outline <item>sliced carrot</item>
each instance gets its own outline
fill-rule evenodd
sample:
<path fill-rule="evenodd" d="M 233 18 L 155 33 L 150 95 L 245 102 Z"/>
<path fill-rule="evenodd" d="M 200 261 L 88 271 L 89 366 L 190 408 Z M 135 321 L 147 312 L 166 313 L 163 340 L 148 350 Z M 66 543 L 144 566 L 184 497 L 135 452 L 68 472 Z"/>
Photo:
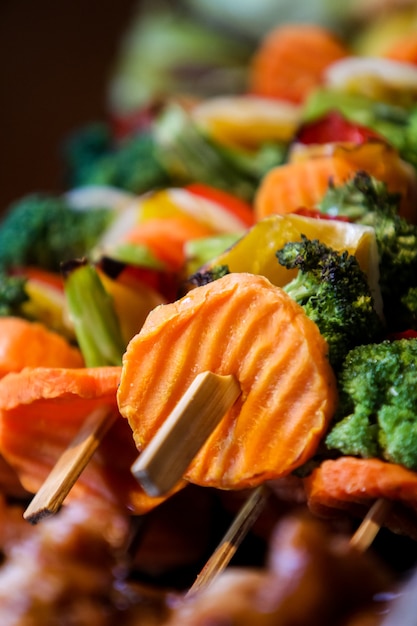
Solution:
<path fill-rule="evenodd" d="M 98 450 L 77 482 L 67 498 L 86 497 L 119 506 L 141 513 L 153 508 L 160 501 L 145 495 L 131 474 L 130 467 L 137 454 L 130 431 L 125 421 L 118 414 L 116 392 L 120 379 L 121 367 L 99 367 L 74 369 L 56 368 L 27 368 L 18 373 L 12 373 L 0 380 L 0 452 L 6 461 L 16 472 L 22 484 L 27 491 L 34 493 L 40 488 L 58 459 L 78 432 L 88 415 L 98 406 L 107 406 L 114 412 L 116 419 Z"/>
<path fill-rule="evenodd" d="M 405 35 L 393 42 L 387 50 L 383 54 L 384 57 L 394 60 L 417 65 L 417 34 L 414 32 Z"/>
<path fill-rule="evenodd" d="M 312 24 L 287 24 L 276 28 L 266 35 L 253 57 L 250 68 L 249 77 L 249 90 L 252 94 L 268 97 L 284 99 L 296 103 L 302 103 L 312 90 L 321 84 L 324 71 L 331 63 L 349 55 L 350 51 L 336 36 L 321 26 Z"/>
<path fill-rule="evenodd" d="M 80 368 L 84 365 L 83 358 L 79 349 L 71 345 L 67 340 L 57 333 L 49 330 L 40 323 L 30 321 L 16 317 L 0 317 L 0 377 L 4 377 L 7 373 L 20 371 L 25 367 L 34 367 L 38 366 L 53 367 Z"/>
<path fill-rule="evenodd" d="M 209 228 L 193 219 L 183 215 L 161 218 L 151 218 L 137 225 L 137 227 L 131 230 L 125 240 L 131 243 L 141 244 L 148 246 L 158 259 L 164 262 L 172 270 L 181 270 L 185 261 L 185 255 L 184 246 L 187 240 L 208 236 L 213 233 Z"/>
<path fill-rule="evenodd" d="M 138 449 L 142 450 L 150 441 L 198 373 L 209 370 L 220 375 L 231 374 L 236 375 L 243 393 L 209 438 L 192 463 L 185 475 L 186 479 L 199 485 L 238 489 L 255 486 L 267 480 L 286 475 L 312 455 L 334 411 L 336 396 L 334 375 L 327 359 L 327 346 L 318 329 L 301 308 L 281 288 L 273 286 L 265 277 L 242 273 L 229 274 L 218 280 L 193 290 L 177 302 L 158 307 L 150 313 L 140 333 L 130 342 L 124 357 L 118 400 L 120 413 L 129 420 Z"/>
<path fill-rule="evenodd" d="M 417 538 L 416 524 L 417 502 L 417 473 L 397 464 L 389 463 L 376 458 L 366 459 L 361 459 L 354 457 L 344 456 L 334 460 L 326 460 L 304 480 L 309 507 L 313 513 L 326 517 L 333 516 L 339 511 L 347 511 L 355 515 L 361 516 L 367 512 L 373 501 L 380 498 L 384 498 L 406 506 L 393 509 L 393 513 L 386 520 L 386 525 L 395 531 L 405 532 Z"/>
<path fill-rule="evenodd" d="M 331 156 L 321 156 L 291 163 L 276 167 L 269 172 L 262 181 L 255 198 L 255 213 L 258 220 L 273 214 L 283 214 L 297 212 L 301 207 L 314 208 L 323 197 L 331 180 L 337 185 L 347 179 L 351 173 L 351 169 L 345 161 Z"/>
<path fill-rule="evenodd" d="M 330 154 L 300 158 L 284 165 L 276 167 L 268 172 L 261 183 L 255 199 L 255 215 L 258 220 L 275 213 L 282 214 L 295 212 L 302 208 L 315 208 L 326 192 L 330 183 L 340 185 L 354 177 L 355 173 L 361 170 L 386 183 L 389 190 L 401 194 L 400 213 L 411 221 L 416 221 L 416 174 L 409 165 L 400 159 L 397 152 L 383 141 L 371 140 L 360 145 L 352 146 L 335 146 Z"/>

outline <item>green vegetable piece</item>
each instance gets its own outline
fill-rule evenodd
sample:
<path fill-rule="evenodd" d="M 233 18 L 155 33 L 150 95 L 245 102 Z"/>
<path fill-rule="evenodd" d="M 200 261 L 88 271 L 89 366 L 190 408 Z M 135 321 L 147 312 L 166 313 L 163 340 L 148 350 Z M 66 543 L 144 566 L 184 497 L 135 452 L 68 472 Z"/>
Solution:
<path fill-rule="evenodd" d="M 402 307 L 401 316 L 401 327 L 408 329 L 417 329 L 417 287 L 410 287 L 406 293 L 401 297 L 401 303 Z"/>
<path fill-rule="evenodd" d="M 122 356 L 126 347 L 123 340 L 118 319 L 113 305 L 113 301 L 105 289 L 94 267 L 84 259 L 71 261 L 63 265 L 62 270 L 64 277 L 64 287 L 69 309 L 69 314 L 73 322 L 76 337 L 88 368 L 108 365 L 122 365 Z"/>
<path fill-rule="evenodd" d="M 204 265 L 222 253 L 235 243 L 242 236 L 241 233 L 222 233 L 214 236 L 200 238 L 186 242 L 185 247 L 185 252 L 187 260 L 187 274 L 191 275 Z"/>
<path fill-rule="evenodd" d="M 417 470 L 417 396 L 415 392 L 415 384 L 417 373 L 417 339 L 401 339 L 393 341 L 386 340 L 380 343 L 357 346 L 349 352 L 341 368 L 338 379 L 340 401 L 334 424 L 327 436 L 325 442 L 328 448 L 337 450 L 346 455 L 353 455 L 366 458 L 378 456 L 388 461 L 401 464 L 413 470 Z"/>
<path fill-rule="evenodd" d="M 399 329 L 413 319 L 408 314 L 407 304 L 401 301 L 411 287 L 417 287 L 417 227 L 398 215 L 400 196 L 389 192 L 383 182 L 378 181 L 364 172 L 359 172 L 350 182 L 338 187 L 330 186 L 319 207 L 322 212 L 335 216 L 344 216 L 358 223 L 373 227 L 376 237 L 379 255 L 380 285 L 385 315 L 388 328 Z"/>
<path fill-rule="evenodd" d="M 356 258 L 346 251 L 338 252 L 316 239 L 310 240 L 303 235 L 301 241 L 288 243 L 275 253 L 279 263 L 288 269 L 298 269 L 298 273 L 294 279 L 284 286 L 284 290 L 303 307 L 307 315 L 316 323 L 329 346 L 329 360 L 336 370 L 350 349 L 355 345 L 372 341 L 381 333 L 382 323 L 374 307 L 374 303 L 366 275 L 361 269 Z"/>
<path fill-rule="evenodd" d="M 0 225 L 0 269 L 6 270 L 10 268 L 32 265 L 51 271 L 59 271 L 61 262 L 87 255 L 112 219 L 112 210 L 99 208 L 88 211 L 80 211 L 70 208 L 62 198 L 41 194 L 34 194 L 23 198 L 10 206 Z"/>
<path fill-rule="evenodd" d="M 281 144 L 260 146 L 258 152 L 248 153 L 223 146 L 204 133 L 193 121 L 191 117 L 180 105 L 172 104 L 166 108 L 154 125 L 154 133 L 156 145 L 157 157 L 169 173 L 172 180 L 179 185 L 197 181 L 222 189 L 248 201 L 252 200 L 262 177 L 273 166 L 282 163 L 285 151 Z"/>
<path fill-rule="evenodd" d="M 414 103 L 402 103 L 382 102 L 366 96 L 345 92 L 341 90 L 323 88 L 314 92 L 306 102 L 303 113 L 303 120 L 307 122 L 312 121 L 332 111 L 339 111 L 348 121 L 367 127 L 375 132 L 397 149 L 402 158 L 417 167 L 417 108 Z"/>
<path fill-rule="evenodd" d="M 169 185 L 170 179 L 168 174 L 157 157 L 154 138 L 151 132 L 143 131 L 135 133 L 122 140 L 115 141 L 111 134 L 110 129 L 102 124 L 92 124 L 81 129 L 68 138 L 64 148 L 69 186 L 102 185 L 116 187 L 137 194 Z"/>
<path fill-rule="evenodd" d="M 0 316 L 21 315 L 20 306 L 29 299 L 25 290 L 26 278 L 19 276 L 10 276 L 5 273 L 0 271 Z"/>

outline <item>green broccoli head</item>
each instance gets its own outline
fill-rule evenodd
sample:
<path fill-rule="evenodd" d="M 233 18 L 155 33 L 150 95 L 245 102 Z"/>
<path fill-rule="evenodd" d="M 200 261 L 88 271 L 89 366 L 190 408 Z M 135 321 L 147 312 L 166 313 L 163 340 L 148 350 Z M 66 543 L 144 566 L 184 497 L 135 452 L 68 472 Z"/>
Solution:
<path fill-rule="evenodd" d="M 124 139 L 117 142 L 113 138 L 110 128 L 104 124 L 96 123 L 82 128 L 68 138 L 64 146 L 64 159 L 67 169 L 67 176 L 70 186 L 93 185 L 103 185 L 116 187 L 134 193 L 138 194 L 170 184 L 171 180 L 156 153 L 156 146 L 153 135 L 150 131 L 138 132 Z"/>
<path fill-rule="evenodd" d="M 62 152 L 63 159 L 66 170 L 66 176 L 68 187 L 72 188 L 88 184 L 96 163 L 105 156 L 112 150 L 112 136 L 110 128 L 106 123 L 96 122 L 83 127 L 70 134 L 63 143 Z"/>
<path fill-rule="evenodd" d="M 335 423 L 326 438 L 327 448 L 339 450 L 342 454 L 364 457 L 380 457 L 392 462 L 401 464 L 413 470 L 417 470 L 417 396 L 414 389 L 417 372 L 417 339 L 399 339 L 394 341 L 386 340 L 380 343 L 357 346 L 348 353 L 338 376 L 339 394 L 339 405 L 335 418 Z"/>
<path fill-rule="evenodd" d="M 35 194 L 23 198 L 11 206 L 0 224 L 0 270 L 7 272 L 10 268 L 31 265 L 53 271 L 59 271 L 61 262 L 88 254 L 112 218 L 112 210 L 99 208 L 87 211 L 80 211 L 70 208 L 62 198 L 47 195 Z"/>
<path fill-rule="evenodd" d="M 346 251 L 340 252 L 329 247 L 317 240 L 310 240 L 303 235 L 301 241 L 288 243 L 276 253 L 279 263 L 288 269 L 298 269 L 298 275 L 283 288 L 291 297 L 303 307 L 307 315 L 316 323 L 329 346 L 329 359 L 336 370 L 348 351 L 354 346 L 361 343 L 368 343 L 376 338 L 382 330 L 382 323 L 376 311 L 367 278 L 355 257 Z"/>
<path fill-rule="evenodd" d="M 29 298 L 25 290 L 26 278 L 21 276 L 10 276 L 5 273 L 0 271 L 0 316 L 20 315 L 20 306 L 29 299 Z"/>
<path fill-rule="evenodd" d="M 371 176 L 366 171 L 358 171 L 353 178 L 341 185 L 337 186 L 330 182 L 328 189 L 319 205 L 320 211 L 333 217 L 342 216 L 348 218 L 350 221 L 362 223 L 362 220 L 367 218 L 369 213 L 378 212 L 382 215 L 392 217 L 398 214 L 398 210 L 401 198 L 400 194 L 394 193 L 388 191 L 385 183 L 378 180 Z"/>
<path fill-rule="evenodd" d="M 333 216 L 344 216 L 355 222 L 374 227 L 379 254 L 380 278 L 380 286 L 387 326 L 398 327 L 399 320 L 407 320 L 405 305 L 401 300 L 410 287 L 417 286 L 417 226 L 411 224 L 399 215 L 400 194 L 389 193 L 384 183 L 376 180 L 364 172 L 359 172 L 352 180 L 339 187 L 330 186 L 320 206 L 320 210 Z"/>
<path fill-rule="evenodd" d="M 187 281 L 192 287 L 196 287 L 205 285 L 210 283 L 230 273 L 229 267 L 226 265 L 218 265 L 208 269 L 203 269 L 196 272 L 189 277 Z"/>

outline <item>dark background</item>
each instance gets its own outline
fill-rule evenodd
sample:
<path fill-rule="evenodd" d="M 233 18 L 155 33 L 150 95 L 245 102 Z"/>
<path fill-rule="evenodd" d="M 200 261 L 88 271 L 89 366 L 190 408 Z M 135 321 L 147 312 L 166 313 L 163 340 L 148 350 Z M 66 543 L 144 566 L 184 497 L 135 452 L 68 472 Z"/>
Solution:
<path fill-rule="evenodd" d="M 37 191 L 57 191 L 62 189 L 62 166 L 60 151 L 62 138 L 81 125 L 106 116 L 106 92 L 114 61 L 120 47 L 120 41 L 139 5 L 137 0 L 0 0 L 0 213 L 13 201 L 25 194 Z"/>

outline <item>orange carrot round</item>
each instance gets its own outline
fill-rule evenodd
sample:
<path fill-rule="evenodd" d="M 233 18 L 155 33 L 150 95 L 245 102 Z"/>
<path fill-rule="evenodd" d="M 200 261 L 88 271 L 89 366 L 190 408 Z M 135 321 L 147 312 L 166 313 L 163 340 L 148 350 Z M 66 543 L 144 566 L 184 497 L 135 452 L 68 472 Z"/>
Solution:
<path fill-rule="evenodd" d="M 139 334 L 130 342 L 124 357 L 118 400 L 120 413 L 129 420 L 137 447 L 141 451 L 150 441 L 187 389 L 197 374 L 208 370 L 221 375 L 234 374 L 240 384 L 243 393 L 225 416 L 194 459 L 185 475 L 186 479 L 197 484 L 227 489 L 253 487 L 265 481 L 288 474 L 313 454 L 334 411 L 336 396 L 334 375 L 327 358 L 327 346 L 317 327 L 284 291 L 261 276 L 243 273 L 229 275 L 193 290 L 176 302 L 158 307 L 151 312 Z"/>
<path fill-rule="evenodd" d="M 282 99 L 297 103 L 302 103 L 312 90 L 321 84 L 324 71 L 331 63 L 349 55 L 349 51 L 337 37 L 321 26 L 312 24 L 288 24 L 276 28 L 266 36 L 253 56 L 249 76 L 249 91 L 256 95 Z"/>
<path fill-rule="evenodd" d="M 78 368 L 84 366 L 84 361 L 79 349 L 71 345 L 67 340 L 57 333 L 49 330 L 41 324 L 16 317 L 0 317 L 0 378 L 10 372 L 16 372 L 21 370 L 25 367 L 37 367 L 35 366 Z"/>
<path fill-rule="evenodd" d="M 397 532 L 404 532 L 417 538 L 415 512 L 417 505 L 417 473 L 397 464 L 389 463 L 376 458 L 364 459 L 348 456 L 344 456 L 334 460 L 326 460 L 304 480 L 309 507 L 312 512 L 323 517 L 333 516 L 339 511 L 346 511 L 360 517 L 366 513 L 373 502 L 381 497 L 406 506 L 398 508 L 394 508 L 392 514 L 387 517 L 385 525 Z"/>
<path fill-rule="evenodd" d="M 92 411 L 101 406 L 108 406 L 116 419 L 90 462 L 69 494 L 68 498 L 86 497 L 126 508 L 141 514 L 157 505 L 160 500 L 146 496 L 129 470 L 137 454 L 130 431 L 125 421 L 119 417 L 116 399 L 116 393 L 121 371 L 120 367 L 74 368 L 25 368 L 19 373 L 10 373 L 0 381 L 0 452 L 6 461 L 16 472 L 24 488 L 31 493 L 37 492 L 60 456 L 68 446 Z"/>
<path fill-rule="evenodd" d="M 377 140 L 371 140 L 356 146 L 335 146 L 330 154 L 303 157 L 272 169 L 267 173 L 260 185 L 255 200 L 255 215 L 258 220 L 272 214 L 285 214 L 294 212 L 301 208 L 315 208 L 326 192 L 330 183 L 341 185 L 351 179 L 359 171 L 365 171 L 377 179 L 386 183 L 389 191 L 401 193 L 400 213 L 411 222 L 417 221 L 416 208 L 416 176 L 410 165 L 400 159 L 396 150 L 384 142 Z"/>

